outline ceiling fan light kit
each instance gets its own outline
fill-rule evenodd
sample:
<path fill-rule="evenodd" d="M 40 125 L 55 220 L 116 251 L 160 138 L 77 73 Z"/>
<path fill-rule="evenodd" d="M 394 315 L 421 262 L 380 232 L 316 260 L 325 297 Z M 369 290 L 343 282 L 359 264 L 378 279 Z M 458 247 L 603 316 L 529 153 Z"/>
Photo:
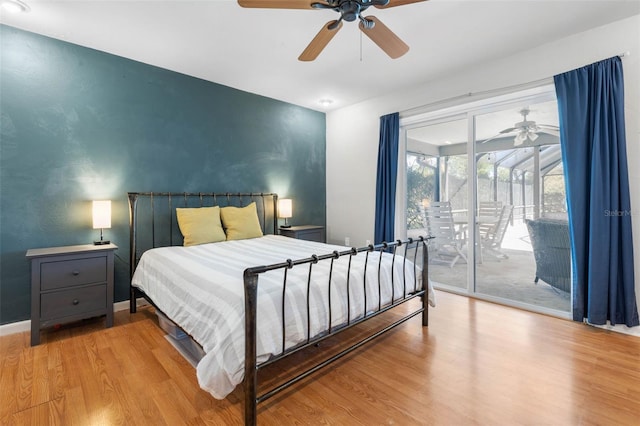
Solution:
<path fill-rule="evenodd" d="M 373 16 L 363 16 L 362 13 L 371 6 L 381 9 L 421 2 L 427 0 L 329 0 L 325 1 L 297 0 L 238 0 L 238 5 L 247 8 L 313 9 L 319 10 L 330 9 L 340 14 L 340 18 L 326 23 L 298 58 L 301 61 L 314 61 L 342 27 L 343 21 L 350 22 L 359 20 L 359 28 L 365 34 L 389 56 L 394 59 L 401 57 L 408 52 L 409 46 L 379 20 Z"/>
<path fill-rule="evenodd" d="M 522 121 L 514 124 L 514 126 L 500 131 L 498 135 L 494 136 L 483 141 L 482 143 L 486 143 L 492 140 L 502 137 L 507 134 L 517 132 L 516 136 L 514 138 L 514 146 L 519 146 L 528 141 L 533 142 L 539 137 L 538 132 L 542 132 L 557 136 L 559 136 L 559 127 L 554 125 L 541 124 L 539 125 L 534 121 L 527 120 L 527 117 L 530 112 L 529 108 L 526 107 L 519 111 L 523 117 Z"/>
<path fill-rule="evenodd" d="M 523 144 L 524 143 L 528 140 L 532 142 L 534 141 L 538 138 L 537 134 L 532 132 L 529 130 L 524 130 L 522 131 L 521 131 L 515 136 L 514 141 L 514 146 L 518 146 Z"/>

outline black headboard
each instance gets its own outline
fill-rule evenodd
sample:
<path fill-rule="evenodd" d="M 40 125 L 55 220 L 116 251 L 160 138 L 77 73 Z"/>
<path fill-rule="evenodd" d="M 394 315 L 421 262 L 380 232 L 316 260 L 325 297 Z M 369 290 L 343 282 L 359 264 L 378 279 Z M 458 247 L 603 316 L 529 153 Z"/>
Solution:
<path fill-rule="evenodd" d="M 176 208 L 183 207 L 233 206 L 242 207 L 255 201 L 261 227 L 264 234 L 277 234 L 277 205 L 278 195 L 273 193 L 191 193 L 152 192 L 128 192 L 130 220 L 130 275 L 131 277 L 143 252 L 151 248 L 168 246 L 183 245 L 183 240 L 177 223 Z"/>

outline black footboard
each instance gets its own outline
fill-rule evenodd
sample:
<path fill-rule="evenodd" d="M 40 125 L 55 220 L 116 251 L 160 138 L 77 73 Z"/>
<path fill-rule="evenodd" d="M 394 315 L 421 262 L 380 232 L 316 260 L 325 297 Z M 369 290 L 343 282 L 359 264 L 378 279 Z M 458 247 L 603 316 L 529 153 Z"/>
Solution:
<path fill-rule="evenodd" d="M 245 293 L 245 374 L 244 382 L 245 402 L 245 425 L 255 425 L 257 421 L 257 405 L 365 344 L 417 315 L 421 314 L 423 327 L 428 325 L 428 251 L 426 238 L 421 237 L 416 240 L 412 239 L 342 251 L 320 256 L 314 255 L 309 258 L 247 269 L 244 273 Z M 257 319 L 259 275 L 265 272 L 280 269 L 285 269 L 283 287 L 286 287 L 287 275 L 286 270 L 301 265 L 309 265 L 309 279 L 307 283 L 307 300 L 310 289 L 312 268 L 319 262 L 331 262 L 330 272 L 333 271 L 333 261 L 344 256 L 349 256 L 348 278 L 351 274 L 351 258 L 362 252 L 361 256 L 366 256 L 364 270 L 364 285 L 366 286 L 366 269 L 373 267 L 378 267 L 378 289 L 380 289 L 380 265 L 370 265 L 368 254 L 374 251 L 393 253 L 393 262 L 400 258 L 404 262 L 411 261 L 413 265 L 413 286 L 409 287 L 403 264 L 403 294 L 393 294 L 393 267 L 391 273 L 391 303 L 384 305 L 378 304 L 377 309 L 367 311 L 366 295 L 367 291 L 363 289 L 365 297 L 364 315 L 355 319 L 348 318 L 347 322 L 336 330 L 332 329 L 330 319 L 327 331 L 313 338 L 307 330 L 307 341 L 292 348 L 284 348 L 286 319 L 282 318 L 283 352 L 258 365 L 257 360 Z M 300 350 L 306 348 L 398 306 L 419 296 L 422 300 L 420 308 L 407 314 L 375 333 L 367 336 L 337 354 L 298 374 L 281 384 L 259 394 L 258 385 L 258 374 L 259 370 Z M 420 274 L 422 283 L 419 289 L 415 284 Z M 396 257 L 397 251 L 404 249 L 403 257 Z M 326 285 L 331 286 L 331 272 Z M 349 297 L 349 282 L 347 277 L 347 297 Z M 329 318 L 331 318 L 331 304 L 329 300 Z M 378 301 L 383 300 L 378 292 Z M 307 303 L 307 315 L 310 310 Z M 307 327 L 311 323 L 307 318 Z M 413 259 L 409 260 L 412 251 Z M 379 262 L 383 261 L 380 255 Z"/>
<path fill-rule="evenodd" d="M 350 249 L 297 260 L 286 260 L 281 263 L 250 268 L 244 271 L 245 300 L 245 425 L 255 425 L 257 420 L 257 405 L 262 402 L 413 317 L 421 314 L 423 327 L 428 325 L 428 257 L 427 238 L 421 238 Z M 256 203 L 261 228 L 265 234 L 277 234 L 277 193 L 141 193 L 128 193 L 130 212 L 130 272 L 132 277 L 142 253 L 151 248 L 176 245 L 182 245 L 182 238 L 178 228 L 175 213 L 176 207 L 229 206 L 241 207 L 252 202 Z M 405 303 L 416 298 L 422 299 L 419 309 L 415 309 L 378 331 L 363 337 L 356 343 L 274 387 L 260 392 L 258 386 L 258 372 L 273 363 Z M 282 297 L 282 352 L 259 365 L 257 359 L 258 307 L 258 292 L 261 275 L 274 270 L 283 270 Z M 285 297 L 288 272 L 294 268 L 308 268 L 307 295 L 306 339 L 293 347 L 285 347 Z M 309 298 L 313 271 L 321 266 L 330 272 L 319 280 L 321 286 L 326 279 L 328 296 L 328 328 L 319 333 L 312 333 L 310 329 Z M 335 318 L 339 325 L 333 326 L 331 296 L 332 274 L 337 275 L 333 268 L 339 261 L 349 261 L 346 270 L 346 295 L 333 295 L 346 303 L 346 320 Z M 350 304 L 356 304 L 350 298 L 350 286 L 358 290 L 357 284 L 349 282 L 352 276 L 362 277 L 364 301 L 361 314 L 351 316 Z M 130 312 L 136 312 L 136 299 L 141 296 L 153 303 L 141 290 L 130 286 Z M 401 291 L 396 292 L 394 264 L 401 266 Z M 377 284 L 377 306 L 372 308 L 367 302 L 367 289 L 374 292 L 370 301 L 374 299 Z M 382 302 L 381 283 L 389 284 L 389 279 L 391 292 Z M 296 282 L 304 288 L 304 280 L 307 270 L 297 269 L 288 275 L 302 271 Z M 389 278 L 382 265 L 384 256 L 391 265 Z M 359 265 L 352 268 L 352 260 Z M 341 266 L 343 274 L 345 264 Z M 279 283 L 276 288 L 280 291 Z"/>

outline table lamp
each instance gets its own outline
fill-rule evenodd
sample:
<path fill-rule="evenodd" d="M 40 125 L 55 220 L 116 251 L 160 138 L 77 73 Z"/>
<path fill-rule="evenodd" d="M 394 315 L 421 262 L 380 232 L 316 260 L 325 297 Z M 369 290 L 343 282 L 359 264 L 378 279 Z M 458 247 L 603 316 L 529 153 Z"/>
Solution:
<path fill-rule="evenodd" d="M 285 222 L 282 228 L 289 228 L 292 226 L 288 223 L 288 219 L 292 217 L 292 199 L 279 199 L 278 202 L 278 216 L 285 219 Z"/>
<path fill-rule="evenodd" d="M 94 245 L 101 245 L 108 244 L 111 242 L 108 240 L 103 240 L 103 228 L 111 228 L 111 200 L 99 200 L 97 201 L 93 201 L 93 229 L 100 229 L 100 241 L 94 241 Z"/>

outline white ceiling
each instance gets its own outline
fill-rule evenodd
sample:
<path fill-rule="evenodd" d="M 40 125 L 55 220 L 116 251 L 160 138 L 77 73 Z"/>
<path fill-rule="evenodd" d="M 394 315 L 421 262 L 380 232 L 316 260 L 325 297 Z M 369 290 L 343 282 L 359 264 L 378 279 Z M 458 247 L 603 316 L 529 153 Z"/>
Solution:
<path fill-rule="evenodd" d="M 298 62 L 297 57 L 325 23 L 337 17 L 335 12 L 327 10 L 244 9 L 232 0 L 169 1 L 147 0 L 134 1 L 116 0 L 23 0 L 31 6 L 31 13 L 16 15 L 1 11 L 0 22 L 5 24 L 247 91 L 322 111 L 342 107 L 441 77 L 456 71 L 513 54 L 563 37 L 640 13 L 640 0 L 509 0 L 495 1 L 473 0 L 435 0 L 382 10 L 372 8 L 364 15 L 375 15 L 410 46 L 409 54 L 393 61 L 366 37 L 361 38 L 356 22 L 346 24 L 314 63 Z M 324 97 L 335 101 L 327 109 L 317 102 Z"/>

